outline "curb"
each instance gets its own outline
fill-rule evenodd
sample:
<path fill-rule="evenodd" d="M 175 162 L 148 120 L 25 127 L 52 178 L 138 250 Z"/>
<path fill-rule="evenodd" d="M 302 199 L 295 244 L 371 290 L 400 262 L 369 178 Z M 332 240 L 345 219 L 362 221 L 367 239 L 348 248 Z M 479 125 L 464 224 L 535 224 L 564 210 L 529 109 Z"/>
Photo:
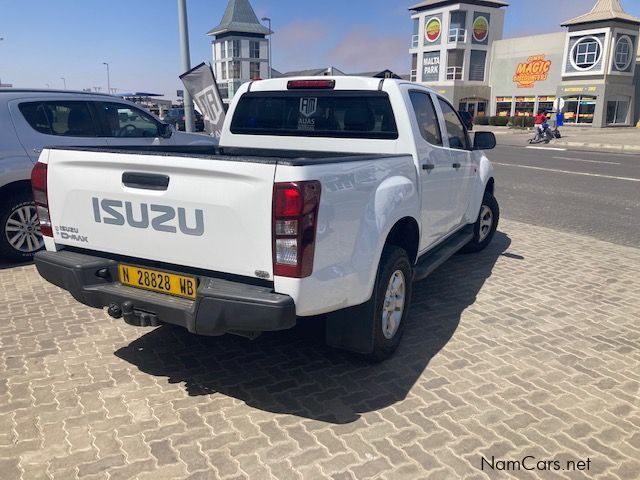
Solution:
<path fill-rule="evenodd" d="M 625 144 L 621 145 L 592 143 L 574 142 L 559 142 L 557 141 L 553 143 L 558 146 L 568 147 L 591 148 L 601 150 L 612 150 L 621 152 L 626 153 L 640 153 L 640 145 L 627 145 Z"/>
<path fill-rule="evenodd" d="M 632 155 L 636 155 L 640 154 L 640 145 L 612 144 L 587 143 L 581 142 L 572 142 L 559 140 L 555 140 L 546 146 L 553 147 L 589 151 L 627 154 Z M 514 142 L 502 142 L 498 141 L 498 146 L 517 147 L 525 148 L 531 146 L 526 143 Z M 505 139 L 504 135 L 501 139 Z"/>

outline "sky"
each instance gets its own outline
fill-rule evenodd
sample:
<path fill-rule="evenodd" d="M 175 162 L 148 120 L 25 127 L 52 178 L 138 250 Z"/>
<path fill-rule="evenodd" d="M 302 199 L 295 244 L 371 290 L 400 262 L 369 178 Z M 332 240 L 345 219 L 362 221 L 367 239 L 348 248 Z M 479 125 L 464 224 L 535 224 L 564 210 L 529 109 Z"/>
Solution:
<path fill-rule="evenodd" d="M 176 0 L 0 0 L 0 81 L 19 87 L 62 88 L 64 76 L 68 89 L 99 88 L 104 92 L 108 89 L 105 62 L 109 63 L 112 87 L 124 91 L 143 91 L 160 93 L 175 99 L 177 89 L 182 88 L 178 77 L 181 71 Z M 271 17 L 273 31 L 273 67 L 281 72 L 333 66 L 349 73 L 389 69 L 399 73 L 408 73 L 412 24 L 408 8 L 418 0 L 250 0 L 258 17 Z M 596 0 L 510 0 L 505 23 L 505 37 L 561 31 L 560 23 L 590 10 Z M 187 0 L 192 65 L 212 61 L 211 40 L 205 33 L 218 24 L 226 8 L 227 0 Z M 640 17 L 640 0 L 621 0 L 626 12 Z"/>

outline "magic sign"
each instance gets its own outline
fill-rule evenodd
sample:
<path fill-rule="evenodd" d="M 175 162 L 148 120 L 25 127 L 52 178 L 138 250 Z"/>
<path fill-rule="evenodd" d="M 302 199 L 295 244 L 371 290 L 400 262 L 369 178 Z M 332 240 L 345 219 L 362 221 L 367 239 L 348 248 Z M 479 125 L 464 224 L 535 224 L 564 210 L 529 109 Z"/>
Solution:
<path fill-rule="evenodd" d="M 536 82 L 547 80 L 549 71 L 550 71 L 552 62 L 546 59 L 544 55 L 536 55 L 528 58 L 527 62 L 518 64 L 513 80 L 517 84 L 519 88 L 532 88 Z"/>

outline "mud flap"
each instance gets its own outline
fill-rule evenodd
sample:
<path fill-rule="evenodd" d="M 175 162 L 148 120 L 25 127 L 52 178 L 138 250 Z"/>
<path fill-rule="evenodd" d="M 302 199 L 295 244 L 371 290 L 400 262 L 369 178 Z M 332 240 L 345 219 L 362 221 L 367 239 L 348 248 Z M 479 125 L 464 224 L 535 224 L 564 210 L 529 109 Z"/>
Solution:
<path fill-rule="evenodd" d="M 374 346 L 374 318 L 375 302 L 373 298 L 361 305 L 344 309 L 327 315 L 325 333 L 325 338 L 327 345 L 336 348 L 362 354 L 369 354 L 373 352 Z"/>

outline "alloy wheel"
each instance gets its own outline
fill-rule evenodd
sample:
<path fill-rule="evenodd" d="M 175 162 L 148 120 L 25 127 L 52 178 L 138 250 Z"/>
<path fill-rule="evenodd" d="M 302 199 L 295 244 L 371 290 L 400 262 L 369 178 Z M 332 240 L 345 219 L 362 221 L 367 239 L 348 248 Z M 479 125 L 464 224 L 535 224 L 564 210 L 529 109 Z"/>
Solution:
<path fill-rule="evenodd" d="M 480 217 L 479 242 L 482 242 L 488 236 L 491 231 L 493 223 L 493 213 L 490 208 L 486 205 L 482 205 Z"/>
<path fill-rule="evenodd" d="M 406 282 L 404 274 L 401 270 L 396 270 L 391 276 L 386 291 L 382 311 L 382 330 L 383 334 L 386 339 L 392 339 L 399 329 L 405 305 L 406 287 Z"/>
<path fill-rule="evenodd" d="M 33 253 L 42 248 L 44 242 L 40 230 L 39 222 L 37 217 L 35 205 L 22 205 L 12 211 L 8 218 L 4 229 L 7 240 L 12 247 L 20 252 L 29 254 Z"/>

